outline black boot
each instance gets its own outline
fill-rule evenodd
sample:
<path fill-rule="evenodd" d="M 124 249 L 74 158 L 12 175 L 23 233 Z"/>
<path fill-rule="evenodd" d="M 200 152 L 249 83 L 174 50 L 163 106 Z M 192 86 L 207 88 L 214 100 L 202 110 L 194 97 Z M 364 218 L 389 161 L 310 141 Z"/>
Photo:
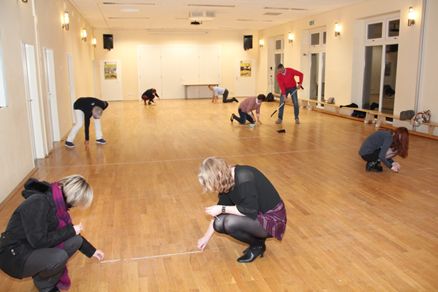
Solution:
<path fill-rule="evenodd" d="M 238 262 L 243 263 L 249 263 L 255 260 L 258 256 L 263 257 L 266 247 L 264 246 L 252 246 L 247 249 L 245 254 L 237 259 Z"/>

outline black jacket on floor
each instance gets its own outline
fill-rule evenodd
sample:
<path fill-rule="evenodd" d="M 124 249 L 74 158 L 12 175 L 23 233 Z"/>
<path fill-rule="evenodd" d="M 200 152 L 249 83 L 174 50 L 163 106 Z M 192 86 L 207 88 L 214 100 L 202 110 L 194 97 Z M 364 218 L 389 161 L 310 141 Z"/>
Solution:
<path fill-rule="evenodd" d="M 25 199 L 14 212 L 8 223 L 6 231 L 1 235 L 0 242 L 0 268 L 9 275 L 16 278 L 22 278 L 23 268 L 26 261 L 29 256 L 34 250 L 44 248 L 52 248 L 76 235 L 73 225 L 69 225 L 61 229 L 57 229 L 58 223 L 58 219 L 56 216 L 56 207 L 52 195 L 50 183 L 45 182 L 41 182 L 35 179 L 29 179 L 25 185 L 25 189 L 22 194 Z M 93 254 L 97 250 L 84 238 L 80 251 L 90 258 Z"/>

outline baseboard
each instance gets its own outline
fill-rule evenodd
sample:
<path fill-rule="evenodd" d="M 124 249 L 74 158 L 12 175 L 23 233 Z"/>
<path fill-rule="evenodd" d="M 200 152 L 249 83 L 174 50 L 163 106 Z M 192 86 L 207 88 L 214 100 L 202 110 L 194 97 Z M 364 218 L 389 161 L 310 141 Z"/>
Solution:
<path fill-rule="evenodd" d="M 2 202 L 0 202 L 0 211 L 2 211 L 7 203 L 17 194 L 18 194 L 21 189 L 22 189 L 25 182 L 31 177 L 35 174 L 38 169 L 38 168 L 35 167 L 27 174 L 13 190 L 14 191 L 10 192 Z"/>

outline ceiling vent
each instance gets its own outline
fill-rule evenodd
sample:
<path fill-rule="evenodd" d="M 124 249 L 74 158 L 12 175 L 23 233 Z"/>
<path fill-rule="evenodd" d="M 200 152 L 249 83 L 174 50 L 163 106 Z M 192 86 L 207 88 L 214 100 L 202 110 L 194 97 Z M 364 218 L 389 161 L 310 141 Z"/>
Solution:
<path fill-rule="evenodd" d="M 210 21 L 214 19 L 215 17 L 215 13 L 212 11 L 193 11 L 189 13 L 189 20 L 193 22 L 199 22 Z"/>
<path fill-rule="evenodd" d="M 202 24 L 202 22 L 195 20 L 194 20 L 189 23 L 192 25 L 198 25 Z"/>

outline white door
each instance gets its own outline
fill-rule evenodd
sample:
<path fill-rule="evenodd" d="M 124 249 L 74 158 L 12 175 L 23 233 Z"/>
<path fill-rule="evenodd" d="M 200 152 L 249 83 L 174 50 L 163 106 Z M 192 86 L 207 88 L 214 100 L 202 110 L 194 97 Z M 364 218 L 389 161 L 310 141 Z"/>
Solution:
<path fill-rule="evenodd" d="M 77 98 L 76 97 L 75 88 L 74 69 L 73 57 L 72 54 L 68 53 L 67 56 L 67 63 L 69 87 L 69 91 L 71 103 L 71 110 L 72 122 L 75 123 L 75 118 L 73 106 L 74 103 Z"/>
<path fill-rule="evenodd" d="M 49 49 L 45 49 L 46 78 L 47 82 L 47 91 L 48 99 L 50 110 L 50 114 L 52 130 L 52 139 L 54 143 L 60 141 L 60 136 L 59 121 L 57 101 L 56 84 L 55 72 L 54 63 L 54 54 L 53 50 Z"/>
<path fill-rule="evenodd" d="M 121 62 L 117 60 L 104 60 L 100 62 L 101 71 L 100 69 L 101 79 L 101 94 L 102 94 L 101 98 L 104 100 L 123 100 L 122 91 L 122 85 L 121 81 L 122 79 L 122 75 Z"/>
<path fill-rule="evenodd" d="M 37 67 L 36 62 L 35 49 L 33 45 L 25 44 L 23 46 L 25 84 L 27 101 L 28 103 L 28 109 L 30 125 L 32 146 L 34 159 L 40 159 L 44 158 L 46 153 L 44 145 L 44 133 L 40 105 L 41 105 L 38 86 L 37 75 Z"/>

